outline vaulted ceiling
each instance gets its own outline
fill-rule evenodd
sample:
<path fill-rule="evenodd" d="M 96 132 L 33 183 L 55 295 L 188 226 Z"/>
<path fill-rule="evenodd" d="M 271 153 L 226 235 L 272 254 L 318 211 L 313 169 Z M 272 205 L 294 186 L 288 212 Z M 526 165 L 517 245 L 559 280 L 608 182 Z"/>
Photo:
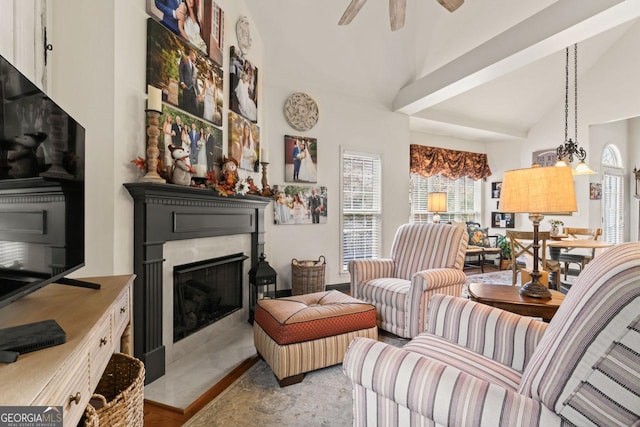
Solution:
<path fill-rule="evenodd" d="M 297 73 L 306 73 L 329 90 L 375 100 L 391 110 L 411 115 L 411 129 L 475 140 L 516 140 L 526 137 L 528 130 L 554 105 L 564 99 L 564 47 L 579 43 L 579 79 L 640 17 L 640 0 L 467 0 L 456 12 L 450 13 L 434 0 L 407 0 L 405 28 L 391 32 L 388 1 L 368 0 L 349 26 L 336 25 L 350 0 L 244 0 L 265 43 L 264 55 Z"/>

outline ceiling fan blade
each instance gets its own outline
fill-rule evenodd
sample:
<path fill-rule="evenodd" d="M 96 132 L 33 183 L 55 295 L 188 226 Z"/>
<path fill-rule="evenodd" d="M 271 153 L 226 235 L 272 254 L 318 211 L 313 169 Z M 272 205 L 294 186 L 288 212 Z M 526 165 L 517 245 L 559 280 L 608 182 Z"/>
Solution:
<path fill-rule="evenodd" d="M 337 25 L 346 25 L 350 23 L 360 10 L 366 1 L 367 0 L 351 0 L 349 5 L 340 19 Z"/>
<path fill-rule="evenodd" d="M 405 23 L 406 7 L 406 0 L 389 0 L 389 14 L 390 18 L 391 30 L 394 31 L 398 30 L 403 27 Z"/>
<path fill-rule="evenodd" d="M 452 12 L 459 8 L 464 2 L 464 0 L 437 0 L 438 2 L 450 12 Z"/>

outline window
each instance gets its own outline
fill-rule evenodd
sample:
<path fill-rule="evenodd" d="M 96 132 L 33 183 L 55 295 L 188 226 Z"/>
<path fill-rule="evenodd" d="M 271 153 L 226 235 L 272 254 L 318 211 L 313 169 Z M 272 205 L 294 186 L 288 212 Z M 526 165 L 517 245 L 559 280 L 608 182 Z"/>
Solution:
<path fill-rule="evenodd" d="M 379 155 L 355 152 L 344 150 L 342 156 L 342 246 L 341 250 L 342 264 L 342 271 L 346 272 L 350 260 L 362 258 L 379 258 L 381 249 L 381 159 Z"/>
<path fill-rule="evenodd" d="M 624 170 L 621 165 L 620 155 L 616 147 L 612 145 L 608 145 L 604 149 L 601 160 L 603 174 L 602 191 L 603 233 L 603 240 L 613 244 L 620 244 L 623 240 L 623 230 L 624 226 L 623 215 L 624 210 L 623 202 L 624 180 L 623 178 Z"/>
<path fill-rule="evenodd" d="M 465 177 L 453 180 L 440 175 L 436 175 L 426 178 L 418 174 L 411 174 L 410 205 L 410 223 L 432 222 L 434 213 L 428 211 L 427 201 L 428 193 L 433 192 L 447 192 L 447 212 L 440 212 L 441 222 L 458 221 L 462 222 L 469 221 L 479 222 L 480 216 L 480 201 L 481 185 L 480 181 Z"/>

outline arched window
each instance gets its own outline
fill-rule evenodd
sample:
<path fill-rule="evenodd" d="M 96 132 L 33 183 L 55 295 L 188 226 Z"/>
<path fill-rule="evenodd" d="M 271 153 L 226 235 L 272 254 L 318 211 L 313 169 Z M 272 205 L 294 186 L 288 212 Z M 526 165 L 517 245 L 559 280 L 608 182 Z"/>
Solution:
<path fill-rule="evenodd" d="M 615 145 L 610 144 L 604 147 L 601 159 L 603 178 L 602 186 L 603 190 L 602 206 L 603 220 L 603 240 L 613 244 L 617 244 L 623 242 L 623 232 L 624 224 L 623 220 L 624 204 L 624 169 L 622 166 L 621 156 L 619 151 Z"/>

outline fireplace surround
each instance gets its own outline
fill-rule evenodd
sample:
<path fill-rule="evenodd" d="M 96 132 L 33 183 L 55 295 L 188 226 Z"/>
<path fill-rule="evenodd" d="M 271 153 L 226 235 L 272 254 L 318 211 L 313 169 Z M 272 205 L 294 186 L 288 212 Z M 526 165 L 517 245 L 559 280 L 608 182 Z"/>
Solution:
<path fill-rule="evenodd" d="M 213 190 L 167 184 L 139 182 L 124 184 L 134 200 L 134 272 L 136 276 L 134 284 L 134 355 L 145 363 L 147 384 L 164 375 L 165 371 L 165 347 L 163 343 L 163 249 L 165 242 L 169 241 L 241 234 L 249 234 L 251 238 L 250 265 L 256 264 L 260 253 L 264 252 L 264 210 L 271 200 L 258 196 L 219 197 Z"/>

